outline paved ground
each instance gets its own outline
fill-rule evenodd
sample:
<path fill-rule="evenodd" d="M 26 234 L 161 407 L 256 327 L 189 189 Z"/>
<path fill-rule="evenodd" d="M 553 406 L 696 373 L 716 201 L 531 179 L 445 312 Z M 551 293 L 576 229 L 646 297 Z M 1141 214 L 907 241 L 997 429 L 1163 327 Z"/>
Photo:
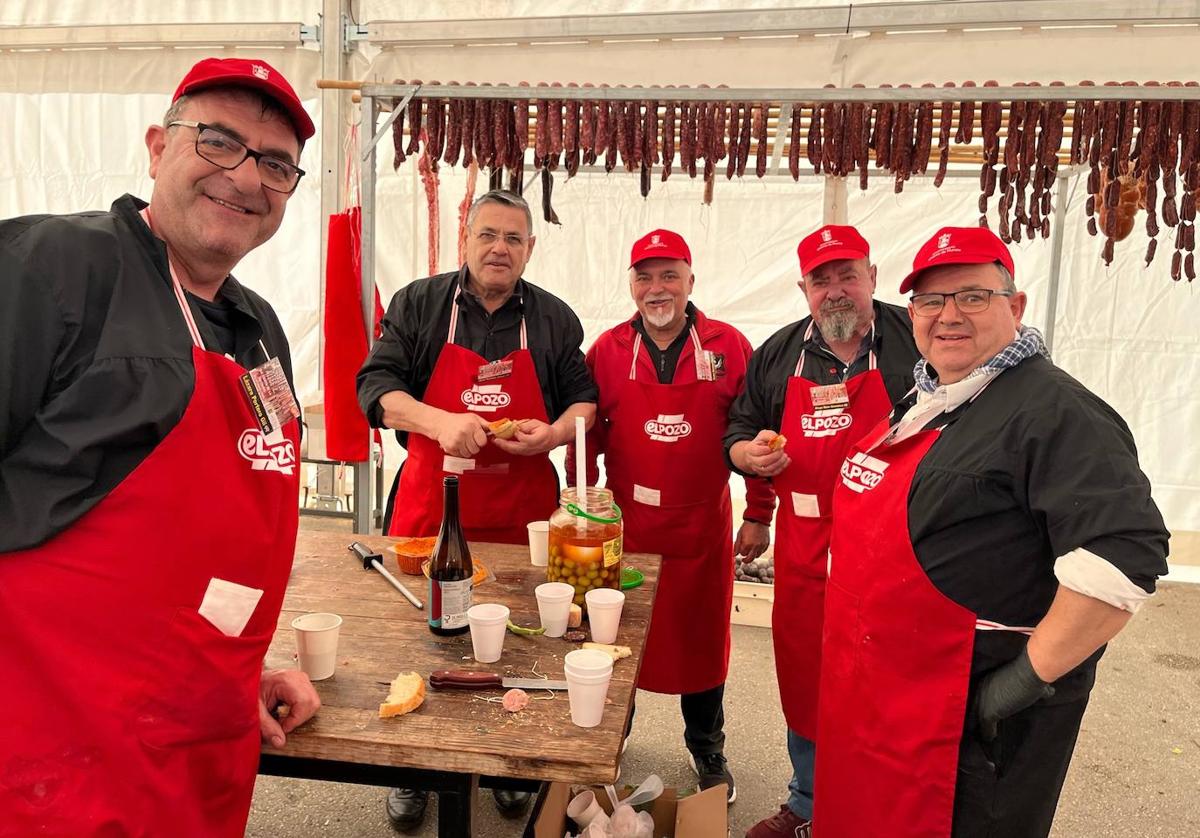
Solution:
<path fill-rule="evenodd" d="M 1200 585 L 1166 584 L 1107 653 L 1084 724 L 1055 825 L 1053 838 L 1195 838 L 1200 835 Z M 739 838 L 749 826 L 778 806 L 789 774 L 780 709 L 774 685 L 770 635 L 765 629 L 735 627 L 733 663 L 726 695 L 728 753 L 739 790 L 738 802 L 729 809 L 731 834 Z M 383 790 L 373 788 L 261 777 L 247 834 L 256 838 L 383 836 L 394 834 L 383 813 Z M 676 699 L 641 692 L 633 737 L 622 767 L 624 780 L 637 782 L 655 771 L 669 784 L 687 785 L 695 780 L 687 765 Z M 521 835 L 521 827 L 498 818 L 485 792 L 477 816 L 477 835 L 493 838 Z M 432 816 L 418 836 L 436 835 Z"/>

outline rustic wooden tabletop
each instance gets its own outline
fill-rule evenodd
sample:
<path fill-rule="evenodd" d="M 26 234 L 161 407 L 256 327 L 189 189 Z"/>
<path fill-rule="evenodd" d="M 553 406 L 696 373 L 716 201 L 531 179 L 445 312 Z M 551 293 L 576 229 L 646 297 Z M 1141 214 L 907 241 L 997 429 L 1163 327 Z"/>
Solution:
<path fill-rule="evenodd" d="M 659 557 L 626 553 L 623 563 L 643 571 L 645 583 L 627 592 L 617 644 L 631 647 L 632 656 L 615 662 L 604 718 L 598 728 L 579 728 L 570 721 L 567 692 L 532 691 L 529 707 L 517 713 L 506 712 L 498 701 L 504 690 L 485 692 L 428 690 L 423 704 L 411 714 L 380 720 L 377 707 L 387 695 L 389 682 L 400 672 L 415 671 L 427 680 L 431 671 L 456 668 L 489 671 L 512 677 L 563 679 L 563 657 L 579 645 L 560 639 L 506 635 L 501 661 L 491 665 L 474 662 L 469 633 L 451 637 L 436 636 L 427 628 L 426 611 L 416 609 L 374 570 L 366 571 L 346 548 L 355 537 L 346 533 L 301 531 L 279 626 L 265 664 L 271 668 L 293 667 L 295 646 L 290 620 L 306 612 L 332 612 L 342 616 L 336 671 L 332 678 L 315 683 L 323 704 L 316 718 L 292 733 L 284 750 L 264 749 L 264 753 L 373 766 L 392 766 L 536 780 L 602 784 L 615 781 L 625 726 L 642 656 L 659 569 Z M 526 546 L 471 543 L 472 555 L 483 562 L 495 577 L 475 589 L 473 603 L 496 602 L 508 606 L 515 624 L 539 626 L 534 587 L 545 579 L 545 568 L 531 566 Z M 400 574 L 385 547 L 392 539 L 362 536 L 357 539 L 385 556 L 384 565 L 424 602 L 428 600 L 427 579 Z"/>

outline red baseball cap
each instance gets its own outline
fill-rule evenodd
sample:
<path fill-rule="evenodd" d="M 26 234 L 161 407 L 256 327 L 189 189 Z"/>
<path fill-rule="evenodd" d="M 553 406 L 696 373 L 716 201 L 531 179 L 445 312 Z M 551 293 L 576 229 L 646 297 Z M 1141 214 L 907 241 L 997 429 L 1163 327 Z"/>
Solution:
<path fill-rule="evenodd" d="M 253 88 L 275 100 L 288 114 L 300 140 L 307 140 L 315 134 L 315 127 L 294 90 L 284 76 L 266 62 L 258 59 L 226 58 L 206 58 L 194 65 L 180 83 L 172 99 L 173 103 L 182 96 L 212 87 L 226 85 Z"/>
<path fill-rule="evenodd" d="M 909 292 L 921 271 L 941 265 L 962 264 L 983 264 L 999 262 L 1015 277 L 1014 265 L 1009 250 L 998 236 L 987 228 L 976 226 L 972 227 L 943 227 L 921 246 L 914 259 L 912 270 L 902 282 L 899 289 L 901 294 Z"/>
<path fill-rule="evenodd" d="M 845 259 L 855 260 L 869 258 L 869 244 L 854 227 L 842 225 L 826 225 L 802 239 L 797 248 L 797 254 L 799 258 L 801 274 L 805 277 L 820 266 L 831 261 Z"/>
<path fill-rule="evenodd" d="M 656 229 L 636 241 L 633 245 L 630 258 L 630 268 L 634 266 L 641 261 L 652 258 L 677 259 L 682 260 L 691 266 L 691 254 L 687 244 L 681 235 L 672 231 L 661 229 Z"/>

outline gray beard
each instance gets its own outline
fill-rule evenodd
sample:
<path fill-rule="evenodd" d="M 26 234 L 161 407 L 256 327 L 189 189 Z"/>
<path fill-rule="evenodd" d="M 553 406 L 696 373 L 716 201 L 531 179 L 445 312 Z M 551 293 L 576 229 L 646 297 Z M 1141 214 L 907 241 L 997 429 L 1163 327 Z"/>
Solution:
<path fill-rule="evenodd" d="M 850 310 L 820 313 L 816 317 L 822 335 L 827 341 L 842 342 L 848 341 L 854 336 L 859 324 L 859 318 L 856 310 Z"/>
<path fill-rule="evenodd" d="M 669 309 L 665 310 L 660 314 L 653 314 L 648 312 L 643 316 L 647 321 L 657 328 L 664 328 L 671 323 L 675 316 L 675 307 L 671 306 Z"/>

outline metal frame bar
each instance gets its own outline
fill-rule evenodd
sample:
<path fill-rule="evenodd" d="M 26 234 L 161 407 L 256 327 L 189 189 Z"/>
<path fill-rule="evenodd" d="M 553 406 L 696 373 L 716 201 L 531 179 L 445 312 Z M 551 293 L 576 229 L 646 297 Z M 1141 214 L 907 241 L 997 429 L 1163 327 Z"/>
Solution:
<path fill-rule="evenodd" d="M 1068 181 L 1078 174 L 1070 170 L 1059 172 L 1056 179 L 1057 183 L 1055 206 L 1055 220 L 1052 228 L 1051 255 L 1051 268 L 1047 298 L 1047 314 L 1043 334 L 1047 351 L 1052 353 L 1055 332 L 1064 239 L 1062 231 L 1065 223 Z"/>
<path fill-rule="evenodd" d="M 375 234 L 376 150 L 374 141 L 364 150 L 361 181 L 361 296 L 363 321 L 369 350 L 374 341 L 375 257 L 374 252 Z M 377 451 L 372 434 L 368 433 L 368 461 L 356 465 L 354 483 L 355 506 L 354 511 L 354 530 L 356 534 L 371 534 L 374 506 L 371 485 L 373 469 L 369 467 Z M 378 116 L 377 101 L 374 96 L 364 95 L 362 99 L 362 118 L 366 125 L 373 129 Z M 393 114 L 393 118 L 401 112 L 398 108 Z"/>
<path fill-rule="evenodd" d="M 975 0 L 971 2 L 898 2 L 756 10 L 583 15 L 462 20 L 370 21 L 369 40 L 378 46 L 411 46 L 449 44 L 481 44 L 580 41 L 615 39 L 730 38 L 793 35 L 835 35 L 856 32 L 902 33 L 912 31 L 1061 26 L 1088 26 L 1185 24 L 1200 21 L 1200 11 L 1192 0 L 1149 0 L 1140 3 L 1127 0 L 1091 0 L 1087 4 L 1072 0 Z"/>
<path fill-rule="evenodd" d="M 35 49 L 53 49 L 216 46 L 299 46 L 305 39 L 306 26 L 300 22 L 280 23 L 193 23 L 51 26 L 38 27 L 30 26 L 0 27 L 0 49 L 26 50 Z"/>
<path fill-rule="evenodd" d="M 1200 86 L 1178 87 L 1135 85 L 1057 86 L 933 87 L 771 88 L 700 88 L 614 87 L 576 88 L 560 87 L 433 85 L 363 84 L 362 97 L 401 97 L 412 91 L 415 98 L 530 99 L 620 101 L 762 101 L 785 104 L 831 101 L 846 102 L 939 102 L 946 101 L 1003 102 L 1015 100 L 1057 101 L 1094 100 L 1140 100 L 1181 101 L 1200 100 Z"/>

